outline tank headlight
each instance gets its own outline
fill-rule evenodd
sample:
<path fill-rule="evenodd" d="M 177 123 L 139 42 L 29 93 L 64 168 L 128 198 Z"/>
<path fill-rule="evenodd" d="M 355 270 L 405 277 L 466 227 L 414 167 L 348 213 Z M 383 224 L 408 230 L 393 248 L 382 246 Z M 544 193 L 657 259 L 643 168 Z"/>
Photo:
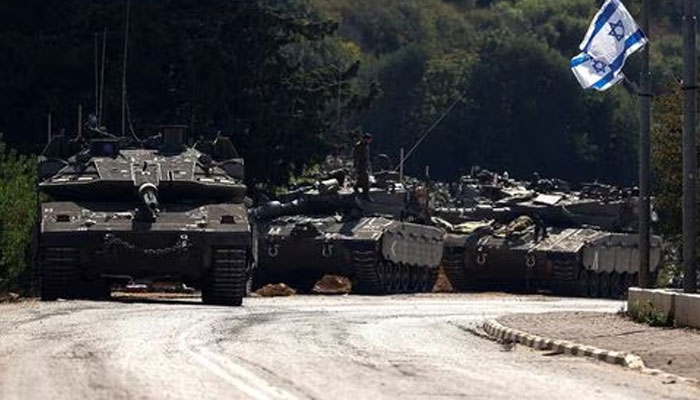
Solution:
<path fill-rule="evenodd" d="M 220 223 L 223 224 L 235 224 L 235 219 L 233 215 L 223 215 L 222 217 L 221 215 Z"/>

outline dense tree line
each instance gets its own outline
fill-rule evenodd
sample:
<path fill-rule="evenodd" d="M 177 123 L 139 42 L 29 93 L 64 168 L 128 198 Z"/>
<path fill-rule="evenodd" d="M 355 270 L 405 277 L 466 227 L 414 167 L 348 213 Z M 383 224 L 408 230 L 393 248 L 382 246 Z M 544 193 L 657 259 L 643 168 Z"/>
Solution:
<path fill-rule="evenodd" d="M 568 69 L 568 62 L 601 0 L 415 0 L 297 0 L 217 1 L 132 1 L 128 69 L 129 120 L 138 131 L 160 123 L 187 123 L 197 135 L 219 131 L 231 135 L 248 162 L 251 181 L 281 182 L 331 152 L 347 148 L 360 128 L 376 134 L 375 151 L 397 156 L 400 147 L 409 147 L 455 99 L 462 99 L 407 166 L 415 172 L 430 164 L 437 178 L 453 178 L 475 164 L 520 175 L 555 170 L 565 178 L 576 180 L 600 179 L 630 184 L 635 180 L 637 117 L 633 85 L 627 83 L 604 94 L 581 91 Z M 47 113 L 52 112 L 55 130 L 74 131 L 77 104 L 93 111 L 95 102 L 95 38 L 101 51 L 103 32 L 107 31 L 106 74 L 102 120 L 112 131 L 119 131 L 120 84 L 126 0 L 52 0 L 44 2 L 9 0 L 0 4 L 0 93 L 0 126 L 10 144 L 25 152 L 38 151 L 44 139 Z M 666 89 L 680 73 L 680 1 L 667 0 L 654 7 L 652 39 L 653 67 L 657 93 Z M 631 82 L 637 79 L 636 57 L 626 67 Z M 640 0 L 626 1 L 631 11 L 638 16 Z"/>
<path fill-rule="evenodd" d="M 250 181 L 284 182 L 290 174 L 319 159 L 330 149 L 326 135 L 335 119 L 338 86 L 345 93 L 339 107 L 346 116 L 364 105 L 362 89 L 352 85 L 358 70 L 355 55 L 329 37 L 337 30 L 337 21 L 319 18 L 312 10 L 295 4 L 271 1 L 218 1 L 168 0 L 168 1 L 131 1 L 127 67 L 129 122 L 142 134 L 150 133 L 146 127 L 164 123 L 185 123 L 198 135 L 220 132 L 233 136 L 235 143 L 248 160 Z M 104 31 L 106 48 L 105 77 L 102 122 L 113 132 L 120 132 L 121 83 L 126 9 L 126 0 L 72 0 L 29 2 L 9 0 L 0 4 L 0 54 L 4 55 L 0 68 L 1 115 L 0 122 L 10 143 L 25 150 L 38 150 L 45 137 L 47 112 L 51 112 L 55 131 L 75 132 L 78 103 L 95 112 L 95 75 L 101 76 L 101 55 Z"/>
<path fill-rule="evenodd" d="M 357 0 L 312 0 L 313 4 L 340 20 L 340 36 L 361 46 L 367 68 L 363 76 L 378 77 L 383 93 L 372 108 L 356 122 L 378 135 L 376 149 L 397 156 L 400 147 L 409 147 L 454 100 L 463 96 L 462 101 L 409 162 L 408 168 L 415 173 L 428 164 L 439 178 L 452 179 L 476 164 L 526 178 L 534 171 L 547 174 L 554 171 L 563 178 L 578 181 L 598 179 L 623 184 L 633 184 L 636 180 L 636 138 L 638 133 L 637 102 L 634 84 L 639 75 L 638 57 L 631 58 L 626 68 L 627 82 L 603 94 L 582 91 L 567 67 L 602 0 L 501 0 L 487 1 L 465 0 L 426 0 L 413 2 Z M 654 3 L 652 22 L 652 66 L 656 93 L 661 94 L 677 81 L 681 68 L 680 35 L 681 5 L 678 0 Z M 624 1 L 632 13 L 639 16 L 641 1 Z"/>

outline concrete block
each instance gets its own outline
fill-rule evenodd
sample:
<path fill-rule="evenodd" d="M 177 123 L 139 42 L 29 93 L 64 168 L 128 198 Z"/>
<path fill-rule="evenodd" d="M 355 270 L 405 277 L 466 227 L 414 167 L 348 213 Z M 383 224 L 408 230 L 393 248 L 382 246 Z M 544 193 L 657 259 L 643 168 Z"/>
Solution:
<path fill-rule="evenodd" d="M 644 289 L 635 287 L 628 290 L 628 311 L 633 315 L 640 313 L 646 314 L 651 310 L 661 313 L 668 318 L 674 318 L 675 314 L 676 300 L 677 292 L 664 289 Z"/>
<path fill-rule="evenodd" d="M 682 327 L 691 327 L 700 329 L 700 294 L 690 294 L 680 293 L 676 295 L 675 306 L 675 326 Z"/>

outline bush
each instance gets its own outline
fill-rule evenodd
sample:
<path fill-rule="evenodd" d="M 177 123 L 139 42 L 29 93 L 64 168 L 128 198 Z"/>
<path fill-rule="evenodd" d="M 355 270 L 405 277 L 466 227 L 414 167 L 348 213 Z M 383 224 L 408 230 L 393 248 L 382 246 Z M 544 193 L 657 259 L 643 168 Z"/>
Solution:
<path fill-rule="evenodd" d="M 36 163 L 32 158 L 18 154 L 14 151 L 6 148 L 0 133 L 0 290 L 14 289 L 18 284 L 18 279 L 25 270 L 29 264 L 29 252 L 32 241 L 32 233 L 36 217 L 37 194 L 36 189 Z"/>
<path fill-rule="evenodd" d="M 652 302 L 649 301 L 641 303 L 636 301 L 630 308 L 628 314 L 631 319 L 637 322 L 642 323 L 655 327 L 669 327 L 673 325 L 673 318 L 654 308 Z"/>

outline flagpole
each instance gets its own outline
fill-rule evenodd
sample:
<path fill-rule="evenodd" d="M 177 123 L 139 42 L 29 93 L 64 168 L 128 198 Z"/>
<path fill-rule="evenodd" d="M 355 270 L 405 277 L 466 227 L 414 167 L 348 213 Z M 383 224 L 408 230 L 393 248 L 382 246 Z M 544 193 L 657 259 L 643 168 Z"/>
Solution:
<path fill-rule="evenodd" d="M 651 112 L 651 76 L 649 66 L 649 42 L 642 52 L 642 63 L 640 77 L 640 90 L 639 94 L 641 107 L 640 114 L 639 163 L 639 256 L 639 287 L 648 287 L 650 283 L 649 277 L 650 245 L 650 138 Z M 649 37 L 650 0 L 643 0 L 642 7 L 642 31 Z"/>
<path fill-rule="evenodd" d="M 697 164 L 695 132 L 696 118 L 697 77 L 696 66 L 696 19 L 694 7 L 694 0 L 684 0 L 683 41 L 684 46 L 683 55 L 684 66 L 683 85 L 682 85 L 684 101 L 683 122 L 683 218 L 682 228 L 683 246 L 683 267 L 684 275 L 683 288 L 686 293 L 695 293 L 697 288 L 696 265 L 696 230 L 695 226 L 696 206 L 696 188 L 695 177 Z"/>

